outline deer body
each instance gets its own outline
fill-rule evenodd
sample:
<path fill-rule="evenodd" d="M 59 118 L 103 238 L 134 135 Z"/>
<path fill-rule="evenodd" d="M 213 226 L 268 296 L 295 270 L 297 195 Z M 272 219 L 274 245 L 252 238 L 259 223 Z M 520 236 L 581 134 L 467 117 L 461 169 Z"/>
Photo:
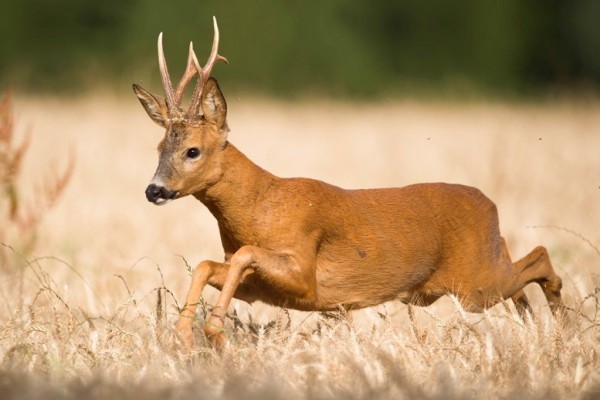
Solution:
<path fill-rule="evenodd" d="M 281 252 L 294 257 L 304 270 L 305 289 L 289 293 L 261 279 L 260 273 L 248 275 L 240 282 L 239 297 L 247 291 L 254 294 L 247 299 L 303 310 L 329 310 L 342 306 L 352 309 L 375 305 L 398 298 L 405 302 L 436 298 L 448 293 L 456 293 L 459 287 L 475 287 L 476 292 L 468 295 L 478 304 L 479 291 L 496 295 L 501 294 L 495 279 L 488 279 L 490 274 L 497 276 L 507 275 L 509 260 L 502 260 L 502 245 L 494 204 L 476 189 L 460 185 L 424 184 L 388 189 L 346 190 L 316 180 L 299 178 L 285 179 L 278 178 L 256 166 L 229 143 L 226 150 L 228 160 L 221 179 L 212 187 L 195 196 L 206 205 L 218 221 L 226 259 L 230 259 L 243 246 L 253 246 Z M 478 251 L 464 252 L 465 244 L 469 244 Z"/>
<path fill-rule="evenodd" d="M 480 311 L 504 299 L 512 298 L 522 316 L 532 310 L 522 288 L 533 281 L 541 285 L 552 309 L 557 312 L 561 306 L 561 280 L 554 272 L 546 250 L 540 246 L 514 264 L 511 260 L 504 240 L 500 234 L 496 205 L 477 189 L 466 186 L 440 183 L 418 184 L 400 188 L 347 190 L 316 180 L 301 178 L 278 178 L 254 164 L 227 140 L 226 102 L 215 80 L 209 77 L 214 61 L 225 60 L 217 54 L 218 32 L 215 20 L 215 42 L 206 67 L 200 67 L 191 46 L 186 72 L 174 93 L 162 53 L 162 39 L 159 35 L 159 58 L 166 99 L 158 98 L 135 84 L 133 89 L 151 118 L 166 129 L 165 137 L 159 145 L 160 161 L 152 182 L 146 191 L 147 199 L 159 205 L 190 194 L 202 202 L 217 219 L 225 255 L 223 262 L 206 260 L 198 264 L 177 327 L 180 336 L 188 345 L 192 340 L 192 323 L 203 288 L 208 284 L 222 290 L 204 331 L 218 347 L 225 343 L 224 316 L 233 296 L 249 303 L 259 300 L 272 305 L 310 311 L 363 308 L 396 299 L 412 304 L 429 305 L 446 294 L 454 294 L 468 311 Z M 184 88 L 197 70 L 199 77 L 190 108 L 184 115 L 179 105 Z"/>

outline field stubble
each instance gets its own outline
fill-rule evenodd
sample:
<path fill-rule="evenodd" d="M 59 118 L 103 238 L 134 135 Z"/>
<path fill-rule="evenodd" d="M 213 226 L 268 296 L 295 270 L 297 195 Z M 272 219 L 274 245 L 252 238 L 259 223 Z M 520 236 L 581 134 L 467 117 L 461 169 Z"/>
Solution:
<path fill-rule="evenodd" d="M 234 302 L 228 321 L 232 344 L 221 354 L 214 352 L 197 332 L 198 345 L 190 356 L 173 348 L 171 330 L 189 282 L 188 267 L 204 259 L 222 259 L 216 223 L 203 206 L 189 197 L 158 209 L 146 202 L 143 192 L 157 164 L 155 148 L 162 135 L 133 98 L 124 100 L 99 95 L 73 100 L 19 98 L 16 109 L 17 127 L 31 127 L 33 135 L 23 182 L 36 183 L 53 162 L 62 165 L 70 148 L 76 156 L 76 168 L 61 203 L 44 219 L 35 254 L 24 256 L 14 253 L 14 269 L 4 272 L 0 287 L 0 392 L 7 398 L 108 398 L 253 398 L 579 398 L 600 396 L 600 230 L 600 156 L 600 104 L 555 103 L 543 105 L 459 104 L 404 102 L 373 104 L 281 104 L 268 101 L 229 99 L 231 141 L 258 164 L 280 176 L 308 176 L 349 188 L 395 186 L 428 181 L 458 182 L 478 187 L 498 204 L 502 231 L 515 260 L 540 243 L 548 247 L 558 273 L 564 278 L 564 300 L 571 309 L 567 323 L 553 320 L 539 288 L 527 287 L 538 319 L 522 322 L 511 304 L 498 305 L 484 314 L 467 314 L 449 297 L 424 310 L 391 303 L 347 315 L 304 313 Z M 206 311 L 216 299 L 217 291 L 206 289 Z"/>

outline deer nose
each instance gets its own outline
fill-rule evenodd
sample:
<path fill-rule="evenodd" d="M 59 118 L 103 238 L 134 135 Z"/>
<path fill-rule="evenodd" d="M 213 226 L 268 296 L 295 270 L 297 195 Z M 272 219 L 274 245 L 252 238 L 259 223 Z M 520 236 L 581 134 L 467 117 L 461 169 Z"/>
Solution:
<path fill-rule="evenodd" d="M 160 198 L 161 192 L 160 187 L 156 185 L 152 184 L 150 184 L 146 189 L 145 193 L 146 195 L 147 200 L 151 202 L 155 202 Z"/>
<path fill-rule="evenodd" d="M 145 193 L 147 200 L 153 203 L 157 203 L 160 200 L 171 200 L 177 195 L 177 191 L 170 191 L 164 187 L 153 184 L 150 184 L 146 189 Z"/>

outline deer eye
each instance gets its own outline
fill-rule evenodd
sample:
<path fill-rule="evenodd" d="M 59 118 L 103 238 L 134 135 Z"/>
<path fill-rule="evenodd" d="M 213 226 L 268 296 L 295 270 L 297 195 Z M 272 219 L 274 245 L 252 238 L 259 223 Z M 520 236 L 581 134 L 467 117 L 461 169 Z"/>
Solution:
<path fill-rule="evenodd" d="M 194 147 L 187 150 L 186 154 L 188 158 L 192 158 L 192 159 L 196 158 L 200 155 L 200 151 L 199 149 Z"/>

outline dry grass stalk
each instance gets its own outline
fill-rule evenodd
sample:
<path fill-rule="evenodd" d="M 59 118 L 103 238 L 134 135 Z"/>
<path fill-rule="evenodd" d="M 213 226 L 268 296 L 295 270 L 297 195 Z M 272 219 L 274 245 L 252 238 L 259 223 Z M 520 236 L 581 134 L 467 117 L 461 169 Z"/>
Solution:
<path fill-rule="evenodd" d="M 22 171 L 24 158 L 29 148 L 31 137 L 30 131 L 25 135 L 20 144 L 16 144 L 14 119 L 11 93 L 7 92 L 0 101 L 0 219 L 6 221 L 0 227 L 0 242 L 5 245 L 0 248 L 0 268 L 7 269 L 10 251 L 16 248 L 18 252 L 26 254 L 32 251 L 36 243 L 38 227 L 45 214 L 54 207 L 70 181 L 74 168 L 74 156 L 69 157 L 68 164 L 62 173 L 57 172 L 55 168 L 51 169 L 32 201 L 28 203 L 23 200 L 23 195 L 20 183 L 20 175 Z"/>

